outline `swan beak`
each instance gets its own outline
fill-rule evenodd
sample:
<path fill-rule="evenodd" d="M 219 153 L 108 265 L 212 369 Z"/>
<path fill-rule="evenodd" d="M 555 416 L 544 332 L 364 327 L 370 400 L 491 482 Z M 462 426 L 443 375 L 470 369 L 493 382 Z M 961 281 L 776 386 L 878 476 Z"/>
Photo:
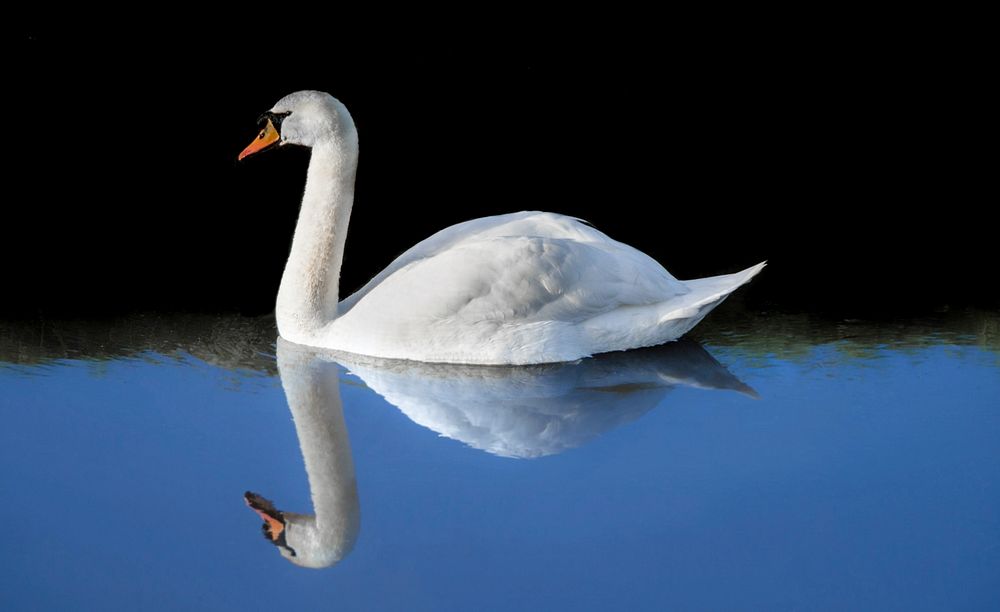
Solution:
<path fill-rule="evenodd" d="M 264 521 L 262 527 L 265 537 L 275 543 L 284 544 L 284 540 L 283 533 L 285 529 L 285 521 L 283 513 L 277 510 L 271 501 L 255 493 L 247 491 L 244 496 L 245 501 L 249 507 L 257 513 Z"/>
<path fill-rule="evenodd" d="M 238 156 L 238 160 L 242 160 L 251 155 L 269 148 L 280 141 L 280 135 L 269 118 L 265 126 L 258 135 Z"/>

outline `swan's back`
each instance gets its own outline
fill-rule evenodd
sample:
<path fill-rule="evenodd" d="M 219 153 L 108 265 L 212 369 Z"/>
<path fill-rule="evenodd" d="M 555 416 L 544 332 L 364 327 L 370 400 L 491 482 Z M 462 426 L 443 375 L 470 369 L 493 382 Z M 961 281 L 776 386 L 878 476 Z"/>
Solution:
<path fill-rule="evenodd" d="M 340 303 L 339 314 L 344 315 L 375 288 L 381 286 L 386 280 L 403 269 L 433 258 L 454 249 L 479 244 L 490 239 L 520 237 L 566 241 L 626 254 L 647 271 L 654 271 L 663 282 L 674 285 L 670 292 L 686 292 L 685 286 L 673 277 L 656 261 L 635 249 L 612 239 L 605 234 L 575 218 L 552 213 L 532 211 L 515 213 L 479 218 L 456 224 L 438 232 L 407 250 L 363 287 Z"/>

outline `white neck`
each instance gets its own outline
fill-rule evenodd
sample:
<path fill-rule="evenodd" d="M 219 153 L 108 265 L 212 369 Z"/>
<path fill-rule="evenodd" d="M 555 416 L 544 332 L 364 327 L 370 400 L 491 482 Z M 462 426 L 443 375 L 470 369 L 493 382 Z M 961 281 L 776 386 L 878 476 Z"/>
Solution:
<path fill-rule="evenodd" d="M 338 561 L 351 550 L 360 526 L 360 510 L 350 446 L 339 391 L 339 378 L 336 364 L 319 359 L 313 352 L 286 344 L 279 339 L 277 353 L 281 381 L 291 411 L 306 469 L 315 515 L 285 512 L 288 545 L 297 552 L 294 557 L 282 550 L 282 555 L 294 563 L 309 567 L 325 567 Z"/>
<path fill-rule="evenodd" d="M 312 335 L 336 318 L 339 298 L 339 281 L 347 230 L 353 205 L 355 179 L 358 159 L 357 136 L 352 124 L 342 137 L 326 140 L 313 147 L 303 199 L 290 254 L 282 278 L 276 303 L 276 320 L 280 335 L 290 341 L 306 344 Z"/>

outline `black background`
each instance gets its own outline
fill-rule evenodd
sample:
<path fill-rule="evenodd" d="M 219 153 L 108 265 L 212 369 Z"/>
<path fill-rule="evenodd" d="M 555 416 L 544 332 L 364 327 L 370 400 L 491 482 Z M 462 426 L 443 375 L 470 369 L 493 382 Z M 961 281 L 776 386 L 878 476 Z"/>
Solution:
<path fill-rule="evenodd" d="M 348 105 L 358 126 L 362 146 L 357 191 L 341 283 L 344 298 L 416 241 L 456 221 L 535 208 L 578 216 L 655 257 L 680 279 L 734 271 L 767 259 L 770 265 L 742 296 L 754 307 L 819 310 L 841 317 L 999 305 L 994 226 L 986 219 L 996 200 L 981 189 L 987 170 L 980 113 L 988 80 L 978 67 L 975 45 L 931 30 L 907 39 L 873 32 L 802 29 L 760 33 L 703 27 L 685 37 L 682 24 L 657 34 L 557 38 L 549 32 L 489 36 L 332 31 L 282 37 L 268 31 L 264 14 L 258 29 L 186 28 L 187 20 L 120 27 L 52 28 L 29 22 L 13 41 L 3 114 L 8 152 L 2 255 L 5 270 L 2 315 L 75 314 L 90 316 L 154 310 L 270 312 L 290 242 L 308 159 L 306 150 L 283 150 L 236 163 L 236 155 L 256 134 L 255 118 L 285 94 L 300 89 L 327 90 Z"/>

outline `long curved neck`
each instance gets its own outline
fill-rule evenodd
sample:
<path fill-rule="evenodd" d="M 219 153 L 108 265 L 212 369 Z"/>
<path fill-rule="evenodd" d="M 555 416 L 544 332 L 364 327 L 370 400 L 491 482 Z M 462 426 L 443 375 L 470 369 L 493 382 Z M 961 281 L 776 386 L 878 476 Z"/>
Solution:
<path fill-rule="evenodd" d="M 336 317 L 339 298 L 339 281 L 347 230 L 353 205 L 355 179 L 357 166 L 357 135 L 352 129 L 346 138 L 320 143 L 313 147 L 302 204 L 295 231 L 291 250 L 281 281 L 276 304 L 276 319 L 280 335 L 291 341 L 307 344 L 310 336 Z"/>

